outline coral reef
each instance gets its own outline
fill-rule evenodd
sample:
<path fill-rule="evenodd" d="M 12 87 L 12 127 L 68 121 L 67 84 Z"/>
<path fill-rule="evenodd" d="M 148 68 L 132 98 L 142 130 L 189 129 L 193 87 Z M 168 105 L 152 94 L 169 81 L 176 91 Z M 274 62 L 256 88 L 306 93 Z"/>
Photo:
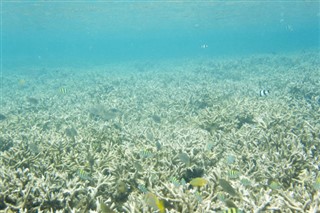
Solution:
<path fill-rule="evenodd" d="M 2 107 L 0 117 L 0 210 L 6 212 L 153 212 L 220 212 L 232 207 L 247 212 L 277 211 L 286 212 L 320 212 L 320 175 L 319 171 L 320 139 L 320 62 L 318 53 L 311 52 L 288 55 L 267 55 L 228 60 L 196 59 L 185 61 L 168 61 L 161 64 L 148 62 L 145 68 L 141 62 L 97 67 L 89 71 L 77 71 L 65 68 L 55 72 L 55 78 L 49 71 L 37 77 L 28 78 L 28 73 L 21 73 L 17 76 L 5 76 Z M 259 98 L 259 90 L 267 87 L 271 92 L 269 96 Z M 27 86 L 19 86 L 19 79 L 25 79 Z M 66 91 L 65 95 L 58 92 L 62 84 Z"/>

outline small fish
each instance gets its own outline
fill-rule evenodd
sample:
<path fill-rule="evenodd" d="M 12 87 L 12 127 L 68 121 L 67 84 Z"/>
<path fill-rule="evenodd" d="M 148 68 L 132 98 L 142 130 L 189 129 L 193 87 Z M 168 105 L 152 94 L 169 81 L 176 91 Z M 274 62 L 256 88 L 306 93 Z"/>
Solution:
<path fill-rule="evenodd" d="M 26 80 L 24 79 L 19 79 L 19 82 L 18 82 L 20 86 L 25 86 L 26 82 Z"/>
<path fill-rule="evenodd" d="M 6 118 L 6 116 L 2 114 L 0 114 L 0 121 L 3 120 L 7 119 Z"/>
<path fill-rule="evenodd" d="M 186 182 L 184 178 L 182 178 L 180 182 L 181 185 L 184 186 L 186 185 Z"/>
<path fill-rule="evenodd" d="M 190 156 L 189 158 L 188 154 L 181 152 L 181 154 L 180 152 L 178 156 L 181 162 L 182 162 L 188 166 L 190 165 Z"/>
<path fill-rule="evenodd" d="M 102 213 L 114 213 L 114 212 L 109 206 L 102 202 L 100 204 L 100 209 Z"/>
<path fill-rule="evenodd" d="M 89 174 L 90 173 L 88 173 L 82 169 L 80 169 L 77 171 L 77 175 L 78 175 L 80 179 L 85 180 L 92 180 L 92 179 Z"/>
<path fill-rule="evenodd" d="M 271 183 L 269 185 L 270 189 L 275 190 L 277 190 L 281 188 L 280 184 L 279 183 L 275 181 L 271 181 Z"/>
<path fill-rule="evenodd" d="M 251 181 L 248 179 L 244 178 L 240 180 L 240 183 L 244 186 L 250 186 L 251 185 Z"/>
<path fill-rule="evenodd" d="M 159 179 L 159 175 L 158 175 L 154 173 L 149 176 L 151 177 L 149 177 L 151 182 L 157 182 Z"/>
<path fill-rule="evenodd" d="M 139 154 L 141 158 L 150 158 L 154 156 L 154 155 L 151 151 L 147 150 L 143 150 L 145 151 L 141 151 Z"/>
<path fill-rule="evenodd" d="M 219 192 L 217 195 L 217 197 L 220 201 L 225 202 L 226 198 L 224 194 L 224 193 Z"/>
<path fill-rule="evenodd" d="M 155 140 L 154 139 L 154 136 L 152 131 L 148 131 L 146 134 L 146 138 L 151 141 Z"/>
<path fill-rule="evenodd" d="M 78 134 L 75 128 L 73 127 L 69 127 L 71 128 L 66 128 L 65 131 L 66 136 L 71 137 L 69 138 L 73 138 L 78 135 Z"/>
<path fill-rule="evenodd" d="M 120 194 L 125 194 L 127 193 L 129 189 L 127 185 L 124 181 L 119 181 L 116 186 L 117 192 Z"/>
<path fill-rule="evenodd" d="M 37 105 L 39 102 L 39 100 L 35 98 L 31 97 L 27 97 L 27 99 L 26 99 L 28 103 L 35 105 Z"/>
<path fill-rule="evenodd" d="M 172 184 L 176 187 L 179 187 L 180 185 L 180 183 L 178 179 L 174 177 L 171 177 L 170 180 Z"/>
<path fill-rule="evenodd" d="M 203 199 L 202 198 L 201 194 L 197 191 L 194 193 L 196 200 L 199 202 L 197 203 L 201 203 Z"/>
<path fill-rule="evenodd" d="M 160 151 L 162 147 L 162 146 L 159 140 L 157 140 L 155 144 L 156 144 L 157 151 Z"/>
<path fill-rule="evenodd" d="M 141 166 L 142 165 L 137 162 L 134 162 L 133 164 L 135 168 L 138 172 L 142 172 L 143 171 L 143 167 Z"/>
<path fill-rule="evenodd" d="M 35 142 L 31 142 L 28 147 L 28 149 L 32 152 L 30 153 L 37 154 L 41 151 L 40 150 L 38 146 Z"/>
<path fill-rule="evenodd" d="M 60 87 L 59 89 L 60 93 L 65 94 L 67 93 L 67 89 L 63 87 Z"/>
<path fill-rule="evenodd" d="M 161 117 L 157 115 L 153 115 L 152 117 L 153 121 L 157 123 L 161 123 Z"/>
<path fill-rule="evenodd" d="M 214 145 L 212 142 L 208 142 L 206 146 L 207 151 L 211 151 L 213 149 Z"/>
<path fill-rule="evenodd" d="M 270 92 L 270 90 L 260 90 L 259 95 L 260 93 L 260 97 L 268 96 Z"/>
<path fill-rule="evenodd" d="M 200 47 L 203 49 L 205 49 L 209 47 L 207 44 L 202 44 Z"/>
<path fill-rule="evenodd" d="M 92 172 L 93 167 L 95 163 L 95 159 L 93 155 L 89 154 L 91 153 L 89 151 L 88 154 L 86 158 L 87 158 L 87 163 L 86 163 L 90 168 Z"/>
<path fill-rule="evenodd" d="M 235 163 L 236 158 L 234 158 L 236 157 L 232 155 L 228 155 L 226 159 L 228 165 L 232 165 L 231 164 Z"/>
<path fill-rule="evenodd" d="M 225 203 L 228 208 L 237 208 L 237 206 L 232 202 L 234 201 L 232 201 L 228 199 L 229 200 L 224 200 Z"/>
<path fill-rule="evenodd" d="M 209 182 L 205 179 L 200 177 L 196 178 L 195 178 L 190 181 L 190 185 L 192 185 L 194 187 L 200 187 L 204 186 Z"/>
<path fill-rule="evenodd" d="M 320 175 L 315 181 L 313 184 L 313 188 L 316 190 L 320 190 Z"/>
<path fill-rule="evenodd" d="M 224 213 L 242 213 L 243 211 L 237 208 L 229 208 L 226 210 L 222 212 Z"/>
<path fill-rule="evenodd" d="M 154 209 L 155 210 L 159 210 L 160 213 L 164 213 L 165 211 L 164 201 L 158 199 L 157 196 L 150 192 L 147 192 L 145 196 L 145 198 L 147 205 Z"/>
<path fill-rule="evenodd" d="M 139 183 L 138 188 L 141 192 L 146 193 L 149 191 L 147 189 L 144 185 L 140 184 Z"/>
<path fill-rule="evenodd" d="M 219 184 L 225 192 L 226 192 L 232 196 L 238 196 L 238 194 L 235 190 L 230 184 L 229 182 L 224 179 L 219 179 Z"/>
<path fill-rule="evenodd" d="M 240 176 L 240 172 L 236 170 L 230 170 L 227 174 L 230 179 L 235 179 L 239 177 Z"/>

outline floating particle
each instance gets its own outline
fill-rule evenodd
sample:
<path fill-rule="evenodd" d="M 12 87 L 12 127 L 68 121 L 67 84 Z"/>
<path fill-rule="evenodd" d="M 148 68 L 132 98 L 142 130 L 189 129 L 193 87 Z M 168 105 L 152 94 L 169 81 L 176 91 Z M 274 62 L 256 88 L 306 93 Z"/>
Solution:
<path fill-rule="evenodd" d="M 219 184 L 225 192 L 226 192 L 232 196 L 238 196 L 237 192 L 235 190 L 227 180 L 223 179 L 219 179 Z"/>
<path fill-rule="evenodd" d="M 209 182 L 205 179 L 200 177 L 199 178 L 195 178 L 190 181 L 190 185 L 192 185 L 194 187 L 200 187 L 204 186 Z"/>

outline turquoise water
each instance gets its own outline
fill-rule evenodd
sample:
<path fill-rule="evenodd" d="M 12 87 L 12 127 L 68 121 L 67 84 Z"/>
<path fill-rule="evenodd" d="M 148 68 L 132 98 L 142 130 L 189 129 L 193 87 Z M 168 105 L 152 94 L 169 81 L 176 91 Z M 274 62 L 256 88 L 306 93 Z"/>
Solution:
<path fill-rule="evenodd" d="M 130 213 L 147 212 L 174 213 L 209 212 L 319 212 L 320 194 L 320 80 L 319 1 L 107 1 L 1 1 L 1 60 L 0 95 L 0 212 L 123 212 Z"/>
<path fill-rule="evenodd" d="M 27 1 L 23 2 L 3 1 L 1 5 L 2 9 L 2 58 L 4 67 L 31 64 L 36 64 L 44 66 L 77 65 L 85 64 L 90 65 L 104 64 L 110 62 L 145 59 L 157 60 L 190 57 L 223 57 L 255 54 L 278 53 L 294 51 L 319 50 L 319 1 L 282 1 L 264 2 L 202 1 L 198 2 L 184 1 L 121 1 L 117 2 L 107 1 L 77 1 L 73 2 L 53 1 L 49 2 Z"/>

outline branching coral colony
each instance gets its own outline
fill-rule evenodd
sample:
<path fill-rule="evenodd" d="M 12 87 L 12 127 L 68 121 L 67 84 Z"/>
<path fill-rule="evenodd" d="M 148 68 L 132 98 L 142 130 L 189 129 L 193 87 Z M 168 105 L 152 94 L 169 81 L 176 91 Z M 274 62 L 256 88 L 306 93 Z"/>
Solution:
<path fill-rule="evenodd" d="M 27 98 L 30 87 L 17 88 L 22 95 L 21 99 L 14 96 L 14 90 L 4 85 L 4 97 L 14 97 L 15 103 L 7 100 L 1 112 L 0 145 L 1 160 L 0 177 L 0 210 L 6 212 L 184 212 L 222 212 L 228 210 L 247 212 L 279 211 L 284 212 L 320 212 L 320 176 L 319 172 L 320 116 L 320 65 L 318 54 L 310 53 L 306 55 L 252 57 L 247 59 L 223 61 L 190 61 L 182 65 L 153 66 L 151 71 L 126 73 L 121 71 L 130 67 L 138 67 L 131 64 L 104 68 L 114 70 L 102 75 L 98 70 L 92 70 L 90 80 L 79 71 L 77 82 L 83 86 L 95 82 L 89 91 L 72 84 L 65 78 L 59 78 L 61 85 L 69 85 L 67 94 L 57 95 L 55 90 L 45 94 L 34 91 L 34 99 Z M 267 97 L 259 97 L 259 86 L 263 80 L 271 92 Z M 31 101 L 37 110 L 30 110 L 30 103 L 22 106 L 23 101 Z M 264 70 L 258 76 L 253 70 Z"/>

